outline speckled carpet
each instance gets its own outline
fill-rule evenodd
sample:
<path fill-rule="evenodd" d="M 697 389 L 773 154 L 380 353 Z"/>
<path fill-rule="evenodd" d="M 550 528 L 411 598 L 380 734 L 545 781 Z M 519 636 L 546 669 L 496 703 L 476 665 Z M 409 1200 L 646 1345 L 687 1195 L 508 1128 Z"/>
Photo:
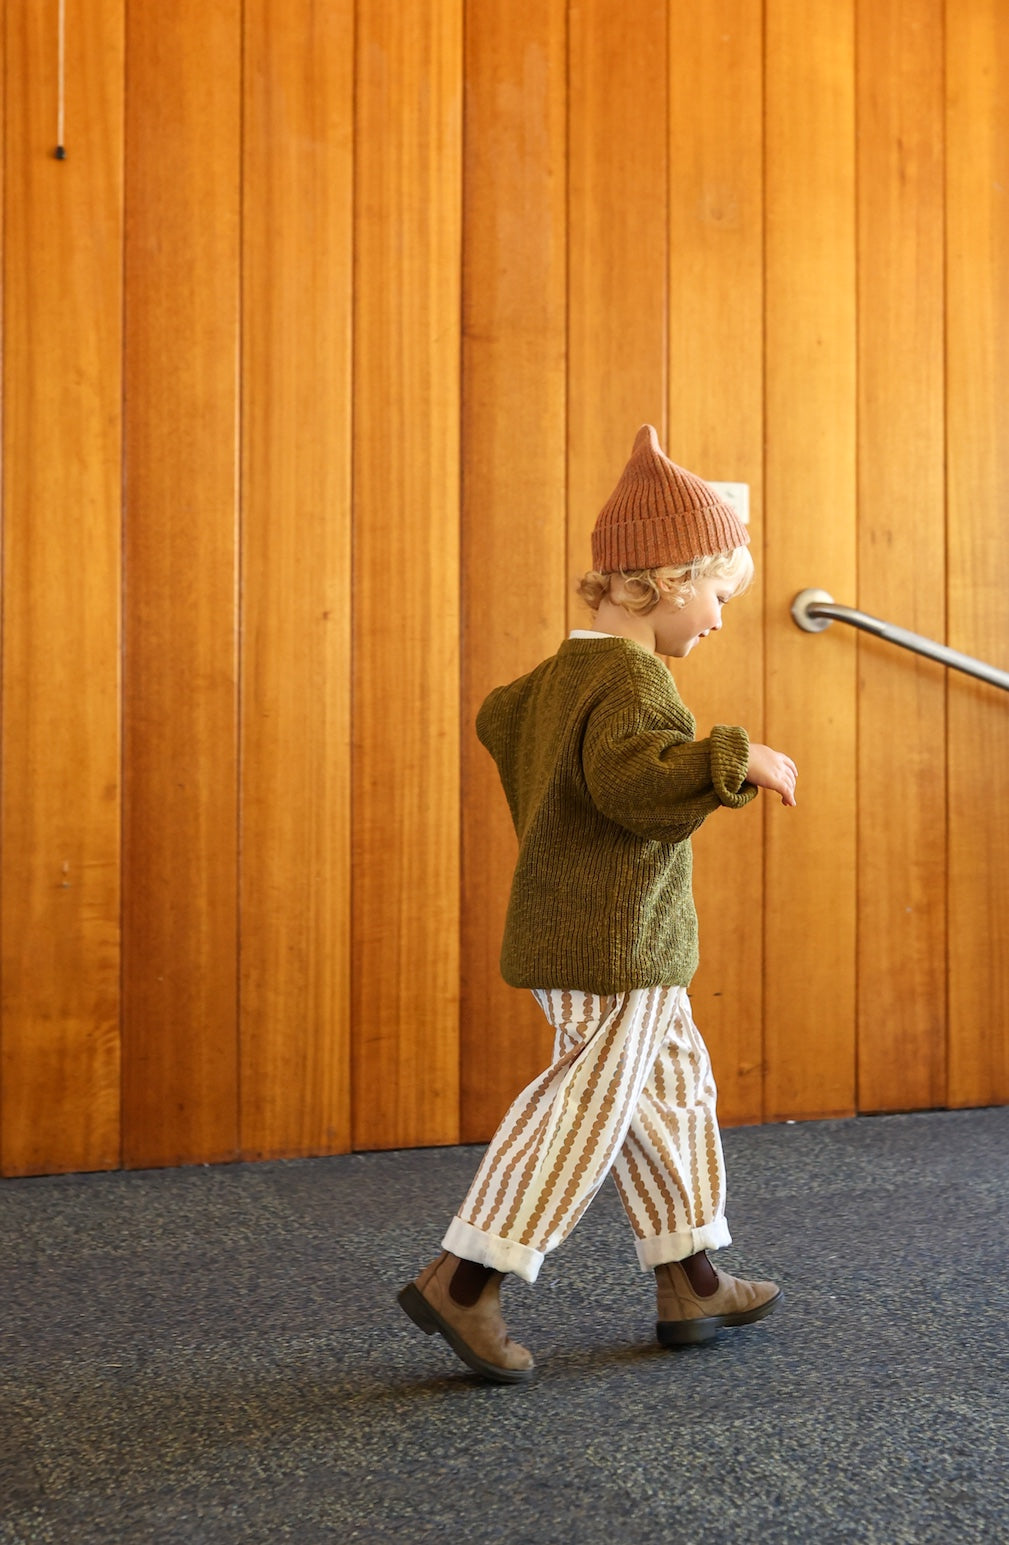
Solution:
<path fill-rule="evenodd" d="M 402 1152 L 299 1162 L 1 1182 L 0 1539 L 5 1545 L 191 1542 L 487 1545 L 491 1542 L 723 1545 L 858 1541 L 892 1545 L 1009 1540 L 1009 1217 L 1009 1109 L 735 1129 L 725 1133 L 734 1246 L 718 1259 L 732 1270 L 777 1276 L 786 1304 L 764 1324 L 725 1333 L 713 1345 L 665 1353 L 654 1344 L 651 1282 L 636 1269 L 620 1204 L 609 1185 L 534 1287 L 512 1282 L 504 1296 L 511 1329 L 537 1354 L 539 1377 L 530 1387 L 484 1386 L 398 1310 L 394 1292 L 436 1251 L 441 1229 L 468 1184 L 479 1149 Z"/>

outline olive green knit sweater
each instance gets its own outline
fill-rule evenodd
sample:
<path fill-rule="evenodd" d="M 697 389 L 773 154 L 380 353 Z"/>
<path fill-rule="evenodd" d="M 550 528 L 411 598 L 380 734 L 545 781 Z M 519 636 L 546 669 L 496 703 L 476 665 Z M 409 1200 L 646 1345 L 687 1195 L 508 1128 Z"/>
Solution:
<path fill-rule="evenodd" d="M 478 712 L 477 733 L 496 761 L 519 841 L 501 958 L 504 980 L 516 987 L 569 988 L 604 994 L 653 985 L 689 985 L 697 964 L 697 922 L 691 888 L 691 833 L 719 806 L 741 807 L 757 794 L 745 780 L 750 743 L 742 727 L 716 726 L 707 740 L 694 740 L 695 721 L 680 698 L 668 669 L 655 655 L 624 638 L 569 638 L 554 655 L 518 681 L 492 691 Z"/>

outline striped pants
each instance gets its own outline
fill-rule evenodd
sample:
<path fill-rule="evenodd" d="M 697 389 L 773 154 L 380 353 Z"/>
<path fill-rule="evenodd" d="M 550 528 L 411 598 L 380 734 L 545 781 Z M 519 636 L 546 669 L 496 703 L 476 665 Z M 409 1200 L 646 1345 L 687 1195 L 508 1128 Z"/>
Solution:
<path fill-rule="evenodd" d="M 634 1233 L 638 1260 L 643 1270 L 732 1242 L 724 1216 L 724 1162 L 715 1111 L 716 1093 L 708 1052 L 693 1021 L 685 988 L 652 986 L 605 997 L 561 988 L 534 992 L 555 1032 L 553 1065 L 516 1098 L 491 1141 L 467 1197 L 444 1237 L 443 1249 L 534 1283 L 546 1254 L 567 1238 L 611 1169 Z"/>

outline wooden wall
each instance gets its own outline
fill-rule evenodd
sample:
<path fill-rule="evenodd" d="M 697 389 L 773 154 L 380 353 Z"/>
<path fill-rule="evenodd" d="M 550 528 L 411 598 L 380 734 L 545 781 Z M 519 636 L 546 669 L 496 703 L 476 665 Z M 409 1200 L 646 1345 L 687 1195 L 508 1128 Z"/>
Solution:
<path fill-rule="evenodd" d="M 500 982 L 496 960 L 514 844 L 492 766 L 472 735 L 474 711 L 488 688 L 531 667 L 583 618 L 571 592 L 594 518 L 645 419 L 657 424 L 673 457 L 705 477 L 749 483 L 758 584 L 677 677 L 701 724 L 737 720 L 799 762 L 799 808 L 761 801 L 710 821 L 695 841 L 703 959 L 693 1002 L 713 1051 L 727 1123 L 1009 1101 L 1008 702 L 1003 694 L 837 626 L 811 637 L 790 622 L 791 597 L 807 585 L 1009 667 L 1009 95 L 1009 8 L 991 0 L 333 0 L 66 0 L 65 161 L 54 159 L 60 87 L 56 4 L 10 0 L 3 21 L 3 559 L 0 1162 L 6 1175 L 480 1141 L 547 1050 L 536 1008 Z"/>

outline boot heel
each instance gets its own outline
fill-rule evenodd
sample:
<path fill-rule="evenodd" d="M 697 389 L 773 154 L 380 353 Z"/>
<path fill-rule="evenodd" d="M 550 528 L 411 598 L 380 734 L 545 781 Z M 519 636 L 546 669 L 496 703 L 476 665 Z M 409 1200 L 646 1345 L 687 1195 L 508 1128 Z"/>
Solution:
<path fill-rule="evenodd" d="M 398 1293 L 398 1301 L 406 1314 L 427 1334 L 432 1334 L 439 1330 L 439 1325 L 426 1301 L 414 1283 L 410 1283 Z"/>

